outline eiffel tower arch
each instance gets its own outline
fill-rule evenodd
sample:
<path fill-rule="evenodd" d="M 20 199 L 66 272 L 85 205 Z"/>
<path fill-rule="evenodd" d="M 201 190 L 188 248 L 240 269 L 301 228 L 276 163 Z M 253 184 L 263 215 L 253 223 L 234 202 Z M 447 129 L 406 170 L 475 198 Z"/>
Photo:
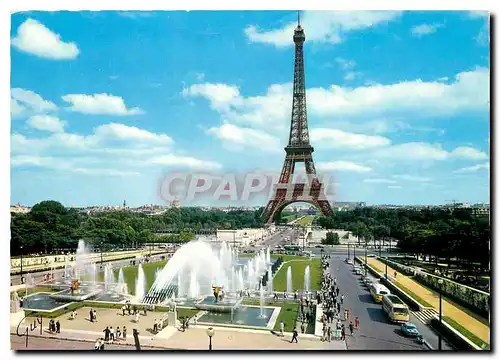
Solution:
<path fill-rule="evenodd" d="M 333 213 L 329 202 L 326 196 L 325 186 L 318 179 L 312 154 L 314 150 L 310 143 L 307 120 L 307 114 L 305 80 L 303 45 L 305 41 L 305 33 L 300 24 L 300 14 L 299 12 L 298 24 L 294 32 L 293 40 L 295 44 L 295 53 L 292 112 L 288 146 L 285 147 L 285 158 L 279 181 L 275 186 L 274 195 L 269 201 L 261 216 L 268 224 L 272 223 L 286 206 L 295 202 L 306 202 L 311 204 L 321 211 L 323 215 L 328 216 Z M 292 183 L 295 166 L 299 162 L 304 162 L 307 179 L 307 183 Z"/>

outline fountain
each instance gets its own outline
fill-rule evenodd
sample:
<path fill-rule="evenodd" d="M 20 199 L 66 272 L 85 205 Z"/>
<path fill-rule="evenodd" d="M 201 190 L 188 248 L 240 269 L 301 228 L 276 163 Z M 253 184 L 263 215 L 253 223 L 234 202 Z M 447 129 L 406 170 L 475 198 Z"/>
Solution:
<path fill-rule="evenodd" d="M 310 291 L 310 267 L 309 265 L 305 268 L 304 275 L 304 289 L 306 293 L 309 293 Z"/>
<path fill-rule="evenodd" d="M 292 270 L 290 265 L 287 269 L 286 280 L 286 291 L 289 295 L 290 294 L 293 292 L 292 279 Z"/>
<path fill-rule="evenodd" d="M 269 294 L 272 294 L 273 292 L 273 281 L 272 268 L 270 265 L 267 272 L 268 277 L 267 284 L 267 289 Z"/>
<path fill-rule="evenodd" d="M 260 290 L 260 311 L 259 318 L 264 318 L 266 317 L 264 313 L 264 304 L 265 300 L 264 295 L 264 287 L 261 283 Z"/>
<path fill-rule="evenodd" d="M 146 287 L 145 280 L 145 274 L 141 264 L 139 264 L 138 269 L 138 274 L 136 279 L 135 288 L 135 295 L 138 302 L 142 302 L 143 299 L 145 295 L 146 290 L 145 287 Z"/>
<path fill-rule="evenodd" d="M 104 269 L 104 291 L 107 292 L 111 291 L 115 282 L 114 272 L 110 263 L 107 263 Z"/>

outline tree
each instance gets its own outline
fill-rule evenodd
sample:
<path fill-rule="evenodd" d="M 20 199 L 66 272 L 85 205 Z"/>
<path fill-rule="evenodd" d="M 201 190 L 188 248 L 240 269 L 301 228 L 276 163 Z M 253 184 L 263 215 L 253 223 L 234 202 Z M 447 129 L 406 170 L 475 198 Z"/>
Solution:
<path fill-rule="evenodd" d="M 334 232 L 327 232 L 326 235 L 325 239 L 322 239 L 322 243 L 328 245 L 339 245 L 340 243 L 340 241 L 338 233 Z"/>

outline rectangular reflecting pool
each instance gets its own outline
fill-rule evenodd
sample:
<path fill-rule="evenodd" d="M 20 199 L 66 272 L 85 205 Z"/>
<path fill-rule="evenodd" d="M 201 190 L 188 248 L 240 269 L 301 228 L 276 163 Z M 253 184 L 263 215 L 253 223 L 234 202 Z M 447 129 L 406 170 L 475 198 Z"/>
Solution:
<path fill-rule="evenodd" d="M 28 310 L 44 310 L 49 311 L 68 304 L 67 302 L 62 302 L 54 299 L 49 296 L 52 294 L 46 293 L 37 293 L 33 294 L 30 294 L 23 299 L 23 309 Z"/>
<path fill-rule="evenodd" d="M 231 319 L 231 313 L 220 313 L 208 312 L 202 315 L 197 321 L 199 323 L 210 323 L 231 325 L 235 325 L 257 327 L 267 327 L 275 308 L 263 307 L 263 317 L 259 316 L 261 311 L 259 307 L 254 307 L 242 306 L 233 311 L 233 316 Z"/>

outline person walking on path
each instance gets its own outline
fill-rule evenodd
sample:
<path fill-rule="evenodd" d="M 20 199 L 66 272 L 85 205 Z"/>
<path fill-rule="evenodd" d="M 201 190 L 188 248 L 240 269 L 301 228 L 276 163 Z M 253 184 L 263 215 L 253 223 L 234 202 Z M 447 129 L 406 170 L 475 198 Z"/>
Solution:
<path fill-rule="evenodd" d="M 304 321 L 303 321 L 301 325 L 301 330 L 302 334 L 304 334 L 306 329 L 306 325 Z"/>
<path fill-rule="evenodd" d="M 359 327 L 359 319 L 356 315 L 354 322 L 355 329 L 358 329 Z"/>
<path fill-rule="evenodd" d="M 343 304 L 344 298 L 344 294 L 342 294 L 340 298 L 340 302 L 342 306 Z"/>
<path fill-rule="evenodd" d="M 93 311 L 93 318 L 96 323 L 97 321 L 97 313 L 95 309 Z"/>
<path fill-rule="evenodd" d="M 349 326 L 350 331 L 350 335 L 352 336 L 354 331 L 354 326 L 352 322 L 353 321 L 350 321 Z"/>
<path fill-rule="evenodd" d="M 122 335 L 124 340 L 126 340 L 127 336 L 127 329 L 124 325 L 123 328 Z"/>
<path fill-rule="evenodd" d="M 107 342 L 109 341 L 110 333 L 109 327 L 108 326 L 103 330 L 104 334 L 104 341 Z"/>
<path fill-rule="evenodd" d="M 89 315 L 90 322 L 94 322 L 93 310 L 91 309 L 90 308 Z"/>
<path fill-rule="evenodd" d="M 158 324 L 156 319 L 154 319 L 153 332 L 156 333 L 158 329 Z"/>
<path fill-rule="evenodd" d="M 327 338 L 328 342 L 331 342 L 332 334 L 332 330 L 330 324 L 327 328 Z"/>
<path fill-rule="evenodd" d="M 110 343 L 113 343 L 114 339 L 115 341 L 115 336 L 113 327 L 109 327 L 110 335 Z"/>
<path fill-rule="evenodd" d="M 345 339 L 345 326 L 346 325 L 342 324 L 341 329 L 341 340 L 344 341 Z"/>
<path fill-rule="evenodd" d="M 294 339 L 297 344 L 298 342 L 298 333 L 295 327 L 294 326 L 292 338 L 290 342 L 291 343 L 295 342 L 294 341 Z"/>
<path fill-rule="evenodd" d="M 283 337 L 284 335 L 284 324 L 282 320 L 280 323 L 280 336 Z"/>
<path fill-rule="evenodd" d="M 60 323 L 58 319 L 55 324 L 56 329 L 56 333 L 60 333 Z"/>
<path fill-rule="evenodd" d="M 334 285 L 335 287 L 337 283 L 337 279 L 335 276 L 334 281 Z"/>
<path fill-rule="evenodd" d="M 336 295 L 339 296 L 340 291 L 338 287 L 336 289 Z"/>

